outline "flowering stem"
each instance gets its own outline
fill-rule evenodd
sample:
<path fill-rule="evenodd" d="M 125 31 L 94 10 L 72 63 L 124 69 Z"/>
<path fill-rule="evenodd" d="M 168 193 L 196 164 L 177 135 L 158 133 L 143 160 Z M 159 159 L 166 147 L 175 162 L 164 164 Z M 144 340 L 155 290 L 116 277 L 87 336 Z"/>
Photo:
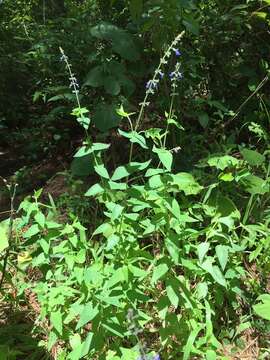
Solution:
<path fill-rule="evenodd" d="M 68 58 L 65 54 L 63 49 L 60 46 L 59 48 L 62 55 L 61 59 L 65 62 L 67 68 L 70 76 L 70 84 L 72 88 L 73 86 L 73 91 L 71 91 L 75 94 L 77 103 L 78 104 L 78 108 L 81 109 L 81 107 L 79 97 L 78 84 L 76 79 L 73 73 L 72 74 L 71 66 L 68 60 Z"/>
<path fill-rule="evenodd" d="M 161 69 L 163 65 L 167 64 L 167 60 L 170 56 L 172 51 L 176 51 L 175 47 L 180 40 L 181 40 L 184 35 L 185 31 L 180 32 L 168 48 L 164 55 L 160 60 L 159 64 L 154 73 L 154 76 L 150 82 L 150 85 L 147 90 L 144 98 L 143 101 L 140 105 L 141 105 L 138 117 L 135 123 L 134 131 L 137 131 L 140 125 L 141 121 L 142 120 L 145 108 L 148 104 L 147 100 L 148 100 L 149 95 L 153 93 L 152 85 L 154 85 L 154 86 L 159 82 L 158 77 L 161 73 L 162 75 Z M 130 149 L 129 160 L 130 161 L 132 160 L 133 152 L 134 147 L 132 142 Z M 180 53 L 177 49 L 177 57 L 178 55 L 179 57 Z"/>

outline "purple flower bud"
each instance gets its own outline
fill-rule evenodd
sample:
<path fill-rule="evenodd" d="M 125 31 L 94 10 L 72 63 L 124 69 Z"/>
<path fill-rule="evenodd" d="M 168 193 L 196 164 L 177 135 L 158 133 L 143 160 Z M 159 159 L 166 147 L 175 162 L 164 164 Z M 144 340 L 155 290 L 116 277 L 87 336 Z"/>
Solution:
<path fill-rule="evenodd" d="M 161 360 L 160 356 L 161 355 L 157 354 L 153 357 L 153 360 Z"/>
<path fill-rule="evenodd" d="M 180 56 L 183 54 L 178 50 L 180 49 L 173 48 L 174 51 L 176 56 Z"/>
<path fill-rule="evenodd" d="M 161 71 L 159 71 L 160 78 L 162 79 L 164 77 L 164 73 Z"/>

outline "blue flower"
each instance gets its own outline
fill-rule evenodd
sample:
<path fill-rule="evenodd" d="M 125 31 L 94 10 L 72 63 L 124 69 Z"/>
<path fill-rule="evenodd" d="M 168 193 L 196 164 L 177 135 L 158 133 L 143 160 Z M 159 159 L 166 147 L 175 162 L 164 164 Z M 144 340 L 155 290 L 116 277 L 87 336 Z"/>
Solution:
<path fill-rule="evenodd" d="M 160 78 L 162 79 L 164 77 L 164 73 L 161 71 L 159 71 Z"/>
<path fill-rule="evenodd" d="M 173 47 L 173 51 L 174 51 L 176 56 L 181 56 L 182 55 L 181 51 L 178 50 L 180 49 L 174 48 Z"/>
<path fill-rule="evenodd" d="M 177 71 L 174 71 L 170 73 L 169 76 L 172 81 L 179 80 L 181 80 L 183 78 L 183 74 L 181 72 Z"/>
<path fill-rule="evenodd" d="M 158 82 L 158 80 L 149 80 L 146 84 L 146 89 L 153 92 L 154 89 L 157 88 Z"/>
<path fill-rule="evenodd" d="M 153 357 L 153 360 L 161 360 L 160 356 L 161 355 L 157 354 Z"/>

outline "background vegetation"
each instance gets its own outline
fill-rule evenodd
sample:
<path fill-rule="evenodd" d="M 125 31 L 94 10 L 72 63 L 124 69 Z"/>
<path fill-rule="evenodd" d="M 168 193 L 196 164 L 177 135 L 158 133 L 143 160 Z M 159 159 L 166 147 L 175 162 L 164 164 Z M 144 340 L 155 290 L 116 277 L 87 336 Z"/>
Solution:
<path fill-rule="evenodd" d="M 43 359 L 73 360 L 86 359 L 116 360 L 265 359 L 270 358 L 270 195 L 270 143 L 269 52 L 270 0 L 209 1 L 193 0 L 1 0 L 0 5 L 0 275 L 0 360 Z"/>

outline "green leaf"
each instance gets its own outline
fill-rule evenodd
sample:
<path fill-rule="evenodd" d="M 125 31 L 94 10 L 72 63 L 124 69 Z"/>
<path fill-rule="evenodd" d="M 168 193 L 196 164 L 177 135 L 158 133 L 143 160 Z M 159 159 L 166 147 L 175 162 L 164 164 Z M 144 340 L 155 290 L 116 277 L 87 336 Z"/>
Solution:
<path fill-rule="evenodd" d="M 76 330 L 80 329 L 82 327 L 92 320 L 98 315 L 99 311 L 97 306 L 95 307 L 92 306 L 94 305 L 90 302 L 83 306 L 83 307 L 81 312 L 79 313 L 80 317 L 76 327 Z"/>
<path fill-rule="evenodd" d="M 94 168 L 97 174 L 104 178 L 109 179 L 110 179 L 110 177 L 107 170 L 104 165 L 105 164 L 100 164 L 102 165 L 98 165 L 94 166 Z"/>
<path fill-rule="evenodd" d="M 61 336 L 63 331 L 63 326 L 62 315 L 60 311 L 61 310 L 59 310 L 55 312 L 51 312 L 50 317 L 50 321 L 53 326 Z"/>
<path fill-rule="evenodd" d="M 114 181 L 116 181 L 129 176 L 131 174 L 137 171 L 139 171 L 143 170 L 148 167 L 151 161 L 150 159 L 149 161 L 142 163 L 136 162 L 132 162 L 124 166 L 120 166 L 115 170 L 113 175 L 111 179 Z"/>
<path fill-rule="evenodd" d="M 103 234 L 107 239 L 111 234 L 113 234 L 114 231 L 111 225 L 112 224 L 106 223 L 101 224 L 94 232 L 93 235 Z"/>
<path fill-rule="evenodd" d="M 253 306 L 253 309 L 256 314 L 262 318 L 270 321 L 270 294 L 264 294 L 260 296 L 259 296 L 257 300 L 260 300 L 261 302 Z"/>
<path fill-rule="evenodd" d="M 111 210 L 111 218 L 114 222 L 117 219 L 121 220 L 120 219 L 121 215 L 124 209 L 124 207 L 118 204 L 114 204 L 112 209 Z"/>
<path fill-rule="evenodd" d="M 116 337 L 124 338 L 124 332 L 122 328 L 117 324 L 111 322 L 109 323 L 102 323 L 102 326 L 106 329 L 112 334 L 118 336 Z"/>
<path fill-rule="evenodd" d="M 209 117 L 207 113 L 203 112 L 204 113 L 200 113 L 198 116 L 199 122 L 201 126 L 205 129 L 208 125 L 209 121 Z"/>
<path fill-rule="evenodd" d="M 162 263 L 155 267 L 154 266 L 153 276 L 152 274 L 151 284 L 156 284 L 157 281 L 167 273 L 169 269 L 167 264 L 166 263 Z"/>
<path fill-rule="evenodd" d="M 184 349 L 183 360 L 187 360 L 190 359 L 190 355 L 193 349 L 193 345 L 197 337 L 197 336 L 201 330 L 202 329 L 202 325 L 196 325 L 196 326 L 192 331 L 189 336 L 186 344 L 184 347 Z"/>
<path fill-rule="evenodd" d="M 255 175 L 249 175 L 240 179 L 240 181 L 246 191 L 253 195 L 257 194 L 261 194 L 262 195 L 268 192 L 269 192 L 269 185 L 266 181 L 259 177 Z"/>
<path fill-rule="evenodd" d="M 253 12 L 252 14 L 260 18 L 261 19 L 265 20 L 267 16 L 267 12 L 257 11 Z"/>
<path fill-rule="evenodd" d="M 169 171 L 171 171 L 172 164 L 173 160 L 173 156 L 171 152 L 170 151 L 165 149 L 166 148 L 156 148 L 154 145 L 153 152 L 157 154 L 161 162 L 165 168 L 166 169 Z"/>
<path fill-rule="evenodd" d="M 229 252 L 228 251 L 228 246 L 222 245 L 217 245 L 215 249 L 216 250 L 216 254 L 218 258 L 220 265 L 223 271 L 225 270 L 228 260 L 228 256 Z"/>
<path fill-rule="evenodd" d="M 113 234 L 109 236 L 107 240 L 106 250 L 108 251 L 113 249 L 119 242 L 120 241 L 120 237 L 118 235 L 114 234 Z"/>
<path fill-rule="evenodd" d="M 9 244 L 8 239 L 8 229 L 9 225 L 8 222 L 4 221 L 3 221 L 1 222 L 0 223 L 0 253 L 7 248 L 8 248 Z"/>
<path fill-rule="evenodd" d="M 85 341 L 82 343 L 82 347 L 80 357 L 82 358 L 87 355 L 88 355 L 91 345 L 94 335 L 92 332 L 89 332 L 87 336 Z"/>
<path fill-rule="evenodd" d="M 122 29 L 121 29 L 116 26 L 106 22 L 102 22 L 91 29 L 91 35 L 100 39 L 103 39 L 111 41 L 112 49 L 123 58 L 132 61 L 136 61 L 139 57 L 139 53 L 137 47 L 134 42 L 132 35 Z"/>
<path fill-rule="evenodd" d="M 121 359 L 122 360 L 137 360 L 138 358 L 138 351 L 137 351 L 133 349 L 128 349 L 120 347 L 120 350 L 122 354 Z"/>
<path fill-rule="evenodd" d="M 104 192 L 104 188 L 101 185 L 97 183 L 98 184 L 95 184 L 89 188 L 87 192 L 86 191 L 85 196 L 95 196 L 99 194 Z"/>
<path fill-rule="evenodd" d="M 204 243 L 200 243 L 197 247 L 197 249 L 199 260 L 199 261 L 201 264 L 205 256 L 209 249 L 210 245 L 210 244 L 206 242 L 202 242 Z"/>
<path fill-rule="evenodd" d="M 227 168 L 235 167 L 239 164 L 239 160 L 229 155 L 225 155 L 223 156 L 216 156 L 209 158 L 207 162 L 208 162 L 209 166 L 215 167 L 218 169 L 222 170 L 222 171 Z"/>
<path fill-rule="evenodd" d="M 206 353 L 206 360 L 216 360 L 217 358 L 216 352 L 213 350 L 207 350 Z"/>
<path fill-rule="evenodd" d="M 121 120 L 121 118 L 116 112 L 116 106 L 112 104 L 104 104 L 102 103 L 97 105 L 96 110 L 93 116 L 92 121 L 93 123 L 100 131 L 105 132 L 112 128 L 118 126 Z"/>
<path fill-rule="evenodd" d="M 248 149 L 242 149 L 241 152 L 242 155 L 245 161 L 246 161 L 252 166 L 257 166 L 262 165 L 265 161 L 265 156 L 256 151 Z"/>
<path fill-rule="evenodd" d="M 179 238 L 177 235 L 173 234 L 169 234 L 169 236 L 165 238 L 165 245 L 175 265 L 178 265 L 179 263 L 179 256 L 180 252 L 179 245 Z"/>
<path fill-rule="evenodd" d="M 137 132 L 136 131 L 126 132 L 119 129 L 118 131 L 120 135 L 121 135 L 129 139 L 132 143 L 136 143 L 140 145 L 142 148 L 147 149 L 148 149 L 145 138 Z"/>
<path fill-rule="evenodd" d="M 199 193 L 203 188 L 203 187 L 199 185 L 191 174 L 183 172 L 181 172 L 174 175 L 170 175 L 168 183 L 172 185 L 176 185 L 179 190 L 184 192 L 186 196 L 187 195 L 195 195 Z"/>
<path fill-rule="evenodd" d="M 44 214 L 42 212 L 38 212 L 35 216 L 36 217 L 34 217 L 37 223 L 43 228 L 44 228 L 45 224 L 45 219 L 46 221 Z"/>
<path fill-rule="evenodd" d="M 84 177 L 94 173 L 93 160 L 93 158 L 91 154 L 87 154 L 89 155 L 74 158 L 71 164 L 71 170 L 72 174 L 76 176 L 80 176 Z"/>
<path fill-rule="evenodd" d="M 30 238 L 36 235 L 40 232 L 39 226 L 36 224 L 32 225 L 23 235 L 23 237 L 27 239 L 28 238 Z"/>
<path fill-rule="evenodd" d="M 83 146 L 75 153 L 74 157 L 81 157 L 85 156 L 94 152 L 101 151 L 109 148 L 110 146 L 110 144 L 100 143 L 93 143 L 92 146 Z"/>
<path fill-rule="evenodd" d="M 167 295 L 172 305 L 176 308 L 178 307 L 179 303 L 179 292 L 176 287 L 177 286 L 174 286 L 173 282 L 169 282 L 166 288 Z"/>
<path fill-rule="evenodd" d="M 194 35 L 198 36 L 199 34 L 199 25 L 198 21 L 193 18 L 193 16 L 184 14 L 184 18 L 183 23 L 187 30 L 194 34 Z"/>
<path fill-rule="evenodd" d="M 114 76 L 109 76 L 107 77 L 106 77 L 104 85 L 105 90 L 107 93 L 115 96 L 119 94 L 121 89 L 120 86 L 120 84 Z"/>
<path fill-rule="evenodd" d="M 206 297 L 208 293 L 208 286 L 206 282 L 199 282 L 197 286 L 196 287 L 196 292 L 199 300 L 202 299 L 206 298 Z"/>
<path fill-rule="evenodd" d="M 148 272 L 140 268 L 130 264 L 129 263 L 128 268 L 132 274 L 136 277 L 141 278 L 145 278 L 148 274 Z"/>
<path fill-rule="evenodd" d="M 213 266 L 211 261 L 210 258 L 207 258 L 205 262 L 200 265 L 205 271 L 211 275 L 216 282 L 222 286 L 226 287 L 227 285 L 226 281 L 223 275 L 220 270 L 217 266 Z"/>
<path fill-rule="evenodd" d="M 106 81 L 106 75 L 102 66 L 96 66 L 95 68 L 91 69 L 91 70 L 88 74 L 83 86 L 88 85 L 94 87 L 100 87 L 104 85 Z"/>
<path fill-rule="evenodd" d="M 134 20 L 137 20 L 140 15 L 141 15 L 143 8 L 143 0 L 131 0 L 130 3 L 129 7 L 131 15 Z"/>

